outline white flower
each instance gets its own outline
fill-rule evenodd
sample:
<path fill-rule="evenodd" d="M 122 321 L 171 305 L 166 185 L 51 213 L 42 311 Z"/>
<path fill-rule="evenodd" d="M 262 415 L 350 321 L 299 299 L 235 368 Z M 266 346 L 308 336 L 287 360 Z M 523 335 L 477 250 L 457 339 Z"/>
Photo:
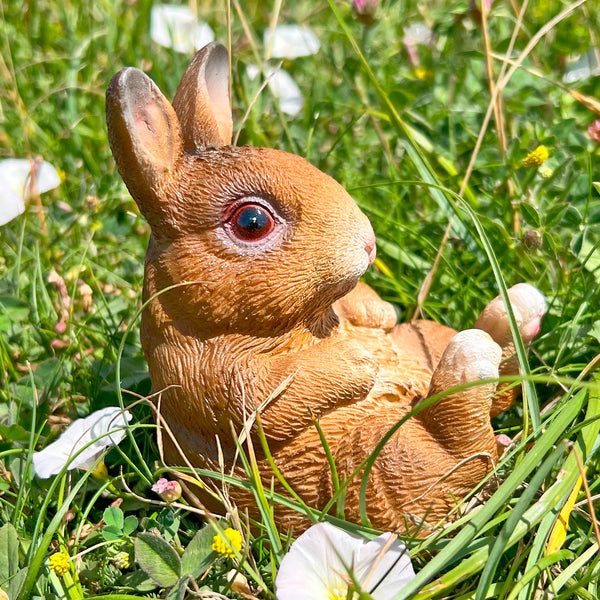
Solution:
<path fill-rule="evenodd" d="M 289 552 L 282 561 L 275 581 L 277 600 L 346 600 L 352 585 L 351 573 L 361 592 L 369 593 L 375 600 L 388 600 L 397 594 L 401 588 L 413 579 L 415 575 L 405 546 L 390 533 L 386 533 L 368 542 L 362 538 L 348 533 L 327 523 L 319 523 L 311 527 L 292 544 Z M 351 598 L 359 597 L 356 592 Z"/>
<path fill-rule="evenodd" d="M 154 5 L 151 10 L 150 21 L 150 35 L 152 40 L 161 45 L 175 50 L 182 53 L 191 54 L 215 39 L 215 34 L 209 25 L 196 17 L 187 6 L 167 5 Z"/>
<path fill-rule="evenodd" d="M 431 29 L 425 25 L 420 23 L 416 23 L 404 27 L 404 43 L 413 46 L 418 44 L 425 45 L 430 44 L 433 38 L 433 33 Z"/>
<path fill-rule="evenodd" d="M 264 46 L 267 50 L 270 49 L 270 57 L 277 58 L 293 59 L 298 57 L 311 55 L 317 53 L 320 48 L 320 42 L 312 30 L 305 26 L 301 26 L 290 24 L 278 25 L 273 29 L 266 29 L 264 33 Z"/>
<path fill-rule="evenodd" d="M 40 194 L 57 187 L 60 183 L 60 178 L 55 168 L 39 157 L 34 160 L 12 158 L 0 160 L 0 226 L 5 224 L 25 211 L 25 200 L 29 193 L 32 165 L 35 173 L 37 190 Z"/>
<path fill-rule="evenodd" d="M 600 75 L 600 63 L 598 59 L 598 55 L 599 51 L 598 47 L 593 47 L 578 58 L 567 63 L 563 77 L 563 82 L 569 84 L 590 79 L 593 77 Z"/>
<path fill-rule="evenodd" d="M 267 68 L 266 73 L 268 80 L 268 85 L 273 95 L 278 99 L 281 110 L 285 113 L 291 116 L 295 116 L 303 108 L 304 100 L 300 89 L 289 73 L 282 69 L 271 68 Z M 254 79 L 259 74 L 260 70 L 256 65 L 248 65 L 246 70 L 250 79 Z"/>
<path fill-rule="evenodd" d="M 68 470 L 79 468 L 89 469 L 104 450 L 109 447 L 118 445 L 125 434 L 124 428 L 133 416 L 127 411 L 122 412 L 119 407 L 108 407 L 97 411 L 85 418 L 75 420 L 60 436 L 56 441 L 39 452 L 34 453 L 32 460 L 35 473 L 40 479 L 45 479 L 60 472 L 66 465 Z"/>

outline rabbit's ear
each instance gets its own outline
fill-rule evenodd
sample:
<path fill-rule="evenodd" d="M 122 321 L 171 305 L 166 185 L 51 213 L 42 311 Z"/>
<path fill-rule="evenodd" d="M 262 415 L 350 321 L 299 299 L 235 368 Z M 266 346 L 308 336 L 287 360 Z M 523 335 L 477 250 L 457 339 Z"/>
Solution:
<path fill-rule="evenodd" d="M 161 205 L 161 193 L 177 176 L 177 167 L 183 156 L 183 144 L 180 126 L 175 111 L 152 80 L 140 70 L 128 66 L 114 76 L 107 91 L 106 108 L 109 143 L 120 173 L 134 199 L 151 226 L 164 217 L 163 212 L 169 208 Z"/>
<path fill-rule="evenodd" d="M 218 147 L 231 144 L 233 124 L 229 96 L 229 56 L 226 48 L 218 42 L 213 42 L 198 51 L 183 76 L 173 100 L 173 106 L 181 123 L 185 151 L 192 154 L 210 147 Z"/>

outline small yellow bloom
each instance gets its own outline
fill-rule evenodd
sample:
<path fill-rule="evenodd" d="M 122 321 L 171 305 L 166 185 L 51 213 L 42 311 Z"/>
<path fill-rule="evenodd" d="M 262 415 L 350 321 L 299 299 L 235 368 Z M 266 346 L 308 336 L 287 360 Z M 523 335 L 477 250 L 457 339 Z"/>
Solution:
<path fill-rule="evenodd" d="M 100 481 L 108 481 L 108 471 L 104 460 L 101 460 L 94 470 L 93 469 L 91 473 L 93 477 Z"/>
<path fill-rule="evenodd" d="M 540 167 L 548 159 L 549 155 L 549 150 L 543 145 L 541 145 L 527 155 L 523 160 L 523 165 L 529 167 Z"/>
<path fill-rule="evenodd" d="M 223 538 L 223 534 L 219 533 L 214 536 L 212 545 L 211 547 L 217 554 L 231 558 L 235 558 L 234 548 L 237 552 L 241 552 L 242 542 L 242 536 L 238 531 L 232 528 L 227 528 L 224 532 L 227 541 Z"/>
<path fill-rule="evenodd" d="M 69 559 L 69 555 L 63 552 L 58 552 L 49 557 L 49 565 L 52 570 L 59 576 L 61 576 L 68 572 L 70 568 L 68 563 Z"/>
<path fill-rule="evenodd" d="M 123 570 L 128 569 L 131 565 L 131 561 L 129 553 L 126 551 L 119 551 L 112 559 L 113 564 L 119 569 Z"/>
<path fill-rule="evenodd" d="M 349 591 L 347 587 L 336 587 L 329 590 L 328 595 L 328 600 L 347 600 Z M 358 598 L 358 594 L 354 591 L 351 597 L 353 600 Z"/>
<path fill-rule="evenodd" d="M 430 73 L 426 68 L 421 66 L 422 67 L 417 67 L 414 72 L 416 78 L 420 80 L 426 80 L 430 78 Z"/>

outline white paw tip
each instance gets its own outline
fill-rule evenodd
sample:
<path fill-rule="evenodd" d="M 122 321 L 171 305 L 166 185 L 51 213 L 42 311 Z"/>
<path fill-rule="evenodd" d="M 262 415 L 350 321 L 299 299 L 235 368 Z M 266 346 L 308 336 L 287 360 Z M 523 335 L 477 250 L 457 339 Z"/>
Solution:
<path fill-rule="evenodd" d="M 508 292 L 515 314 L 519 322 L 521 335 L 525 342 L 531 341 L 539 332 L 541 328 L 541 319 L 547 309 L 547 304 L 544 296 L 538 289 L 531 285 L 526 283 L 521 283 L 510 288 Z"/>
<path fill-rule="evenodd" d="M 526 323 L 536 317 L 540 318 L 545 314 L 547 307 L 545 297 L 538 289 L 531 285 L 526 283 L 519 283 L 512 287 L 508 290 L 509 296 L 513 305 L 518 308 Z"/>
<path fill-rule="evenodd" d="M 490 335 L 484 331 L 479 329 L 469 329 L 458 332 L 450 341 L 448 348 L 455 356 L 460 356 L 460 361 L 467 361 L 472 364 L 474 370 L 485 372 L 485 375 L 480 375 L 480 378 L 484 378 L 497 376 L 497 367 L 501 359 L 501 349 L 497 343 L 493 341 Z M 491 369 L 495 369 L 495 376 Z"/>

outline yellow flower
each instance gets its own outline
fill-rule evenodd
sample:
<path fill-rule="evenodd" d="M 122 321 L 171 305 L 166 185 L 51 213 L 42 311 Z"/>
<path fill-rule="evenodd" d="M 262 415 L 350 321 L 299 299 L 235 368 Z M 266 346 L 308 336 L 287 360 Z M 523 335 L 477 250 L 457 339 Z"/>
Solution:
<path fill-rule="evenodd" d="M 241 552 L 242 542 L 242 536 L 238 531 L 232 528 L 227 528 L 222 535 L 221 532 L 214 536 L 212 545 L 211 547 L 217 554 L 231 558 L 235 557 L 234 548 L 237 552 Z M 226 539 L 223 538 L 223 534 L 226 538 Z"/>
<path fill-rule="evenodd" d="M 49 565 L 52 570 L 59 576 L 61 576 L 68 572 L 70 567 L 68 563 L 69 559 L 69 555 L 63 552 L 58 552 L 49 557 Z"/>
<path fill-rule="evenodd" d="M 119 569 L 123 570 L 128 569 L 131 565 L 131 561 L 129 553 L 126 551 L 119 551 L 112 559 L 113 564 Z"/>
<path fill-rule="evenodd" d="M 529 167 L 539 167 L 548 159 L 549 155 L 549 150 L 543 145 L 541 145 L 527 155 L 523 160 L 523 165 Z"/>
<path fill-rule="evenodd" d="M 424 67 L 420 66 L 422 67 L 417 67 L 414 72 L 416 78 L 420 80 L 426 80 L 430 78 L 430 74 L 428 70 Z"/>
<path fill-rule="evenodd" d="M 349 593 L 349 589 L 346 587 L 336 587 L 329 590 L 327 600 L 347 600 Z M 359 595 L 355 592 L 351 595 L 352 600 L 357 599 Z"/>
<path fill-rule="evenodd" d="M 93 469 L 91 473 L 93 477 L 100 481 L 108 481 L 108 473 L 106 465 L 104 461 L 105 460 L 101 460 L 94 470 Z"/>

